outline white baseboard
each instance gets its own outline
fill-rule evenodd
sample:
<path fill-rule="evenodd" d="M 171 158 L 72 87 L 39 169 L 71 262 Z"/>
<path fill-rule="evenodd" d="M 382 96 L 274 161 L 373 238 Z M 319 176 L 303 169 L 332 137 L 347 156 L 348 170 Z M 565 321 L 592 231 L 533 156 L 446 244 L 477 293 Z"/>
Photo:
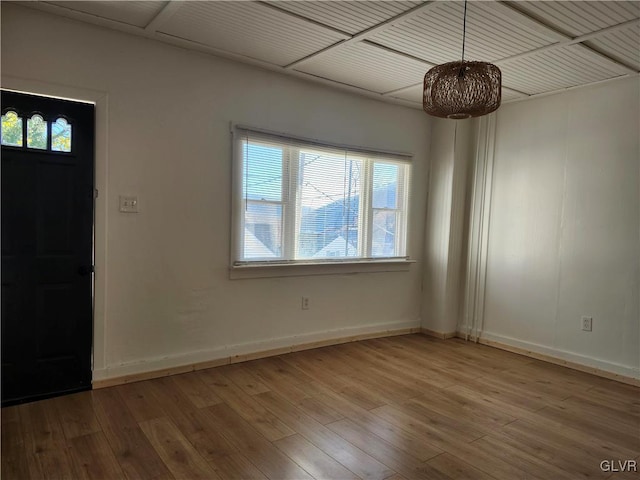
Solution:
<path fill-rule="evenodd" d="M 456 337 L 459 333 L 454 331 L 452 332 L 442 332 L 429 329 L 423 327 L 423 328 L 420 329 L 420 332 L 425 335 L 444 340 Z"/>
<path fill-rule="evenodd" d="M 478 342 L 487 345 L 521 354 L 559 365 L 634 385 L 640 385 L 640 368 L 628 366 L 563 350 L 557 349 L 488 332 L 482 332 Z M 464 338 L 464 333 L 459 332 L 459 337 Z"/>
<path fill-rule="evenodd" d="M 206 368 L 314 348 L 373 338 L 420 332 L 420 319 L 412 321 L 389 323 L 338 329 L 233 345 L 217 347 L 212 349 L 154 358 L 111 366 L 93 371 L 93 388 L 100 388 L 197 370 Z"/>

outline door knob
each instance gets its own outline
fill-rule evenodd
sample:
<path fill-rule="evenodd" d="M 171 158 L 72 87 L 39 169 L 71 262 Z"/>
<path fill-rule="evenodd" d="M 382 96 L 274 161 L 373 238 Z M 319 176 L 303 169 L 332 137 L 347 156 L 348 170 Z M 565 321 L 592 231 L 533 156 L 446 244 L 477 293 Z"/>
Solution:
<path fill-rule="evenodd" d="M 80 266 L 78 269 L 78 274 L 79 274 L 83 276 L 89 275 L 89 274 L 94 272 L 94 266 L 92 265 L 85 266 L 87 265 L 83 266 Z"/>

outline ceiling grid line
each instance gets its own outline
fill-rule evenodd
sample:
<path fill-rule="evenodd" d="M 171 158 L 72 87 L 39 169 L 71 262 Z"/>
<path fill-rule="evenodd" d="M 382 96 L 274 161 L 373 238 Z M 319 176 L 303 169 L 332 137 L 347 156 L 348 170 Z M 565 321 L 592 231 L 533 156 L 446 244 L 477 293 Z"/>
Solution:
<path fill-rule="evenodd" d="M 617 31 L 594 40 L 589 41 L 590 45 L 594 50 L 607 52 L 612 56 L 624 63 L 634 67 L 635 69 L 640 70 L 640 34 L 640 24 L 628 29 Z"/>
<path fill-rule="evenodd" d="M 281 13 L 308 23 L 312 23 L 318 26 L 332 31 L 338 35 L 343 36 L 345 40 L 352 38 L 352 35 L 344 31 L 314 20 L 309 18 L 279 7 L 268 2 L 262 1 L 258 1 L 254 3 L 256 3 L 272 9 Z"/>
<path fill-rule="evenodd" d="M 626 27 L 626 24 L 640 21 L 640 19 L 636 19 L 611 26 L 594 32 L 590 32 L 584 35 L 586 38 L 577 42 L 569 35 L 565 34 L 548 24 L 536 19 L 519 9 L 515 8 L 510 4 L 500 1 L 498 4 L 510 9 L 516 16 L 519 15 L 531 22 L 539 25 L 541 29 L 546 29 L 553 32 L 558 35 L 559 41 L 543 48 L 550 50 L 563 47 L 566 41 L 569 44 L 576 43 L 588 40 L 590 35 L 597 34 L 608 28 L 614 30 L 624 25 L 622 28 Z M 627 65 L 623 64 L 604 54 L 596 51 L 585 45 L 585 48 L 589 49 L 595 54 L 607 57 L 611 61 L 621 65 L 631 72 L 638 72 Z M 533 55 L 535 53 L 534 52 L 524 52 L 520 55 L 522 59 L 529 54 Z M 502 59 L 495 61 L 498 62 L 504 61 L 507 59 Z"/>
<path fill-rule="evenodd" d="M 497 60 L 496 63 L 505 63 L 535 55 L 544 52 L 561 48 L 570 45 L 582 43 L 602 36 L 608 34 L 637 25 L 640 25 L 640 19 L 636 19 L 615 25 L 593 32 L 569 39 L 533 50 Z M 609 58 L 612 62 L 617 63 L 632 71 L 637 72 L 637 71 L 628 66 L 621 63 L 599 52 L 594 52 Z M 584 45 L 591 50 L 588 46 Z"/>
<path fill-rule="evenodd" d="M 178 10 L 182 5 L 182 0 L 169 0 L 166 4 L 160 11 L 144 28 L 145 32 L 155 32 L 173 16 Z"/>
<path fill-rule="evenodd" d="M 290 69 L 317 56 L 337 48 L 346 46 L 352 43 L 361 41 L 385 29 L 390 28 L 397 23 L 405 20 L 421 13 L 435 6 L 437 2 L 430 1 L 421 4 L 384 21 L 376 25 L 354 35 L 349 39 L 337 43 L 330 48 L 326 48 L 313 54 L 311 54 L 294 62 L 285 66 L 286 69 Z"/>
<path fill-rule="evenodd" d="M 417 108 L 421 106 L 421 77 L 434 65 L 456 60 L 460 46 L 458 9 L 462 2 L 442 0 L 419 2 L 412 0 L 376 2 L 333 1 L 224 1 L 190 2 L 182 0 L 156 1 L 64 1 L 16 2 L 29 7 L 231 59 L 338 87 Z M 637 76 L 640 69 L 640 1 L 592 1 L 582 5 L 577 2 L 552 0 L 543 2 L 486 1 L 474 3 L 468 35 L 471 58 L 484 56 L 503 70 L 504 97 L 511 99 L 515 97 L 529 98 L 574 88 L 580 85 L 594 85 L 611 79 Z"/>
<path fill-rule="evenodd" d="M 430 62 L 422 58 L 417 57 L 395 49 L 382 45 L 370 40 L 362 40 L 361 43 L 369 45 L 382 50 L 419 62 L 430 68 L 436 65 L 436 63 Z"/>
<path fill-rule="evenodd" d="M 572 86 L 568 87 L 563 87 L 542 92 L 528 95 L 524 98 L 522 100 L 534 99 L 571 91 L 578 89 L 600 85 L 605 84 L 624 79 L 629 78 L 635 77 L 640 78 L 640 74 L 625 74 L 620 76 L 591 82 L 579 85 Z"/>

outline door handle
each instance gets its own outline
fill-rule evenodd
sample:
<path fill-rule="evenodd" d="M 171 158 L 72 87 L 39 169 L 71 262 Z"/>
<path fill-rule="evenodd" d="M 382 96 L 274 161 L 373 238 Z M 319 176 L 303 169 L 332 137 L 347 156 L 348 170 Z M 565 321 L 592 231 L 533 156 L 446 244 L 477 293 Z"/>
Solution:
<path fill-rule="evenodd" d="M 88 265 L 83 266 L 78 267 L 78 274 L 82 276 L 85 276 L 90 274 L 94 272 L 95 270 L 93 265 Z"/>

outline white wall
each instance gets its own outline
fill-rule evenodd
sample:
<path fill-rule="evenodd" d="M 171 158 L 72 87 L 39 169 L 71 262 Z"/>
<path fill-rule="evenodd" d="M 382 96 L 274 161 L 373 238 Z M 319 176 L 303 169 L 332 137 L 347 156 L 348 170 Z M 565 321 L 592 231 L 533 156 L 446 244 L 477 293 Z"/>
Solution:
<path fill-rule="evenodd" d="M 483 337 L 627 375 L 640 376 L 640 213 L 639 82 L 637 77 L 539 99 L 502 106 L 497 117 L 489 224 Z M 581 315 L 593 316 L 593 332 L 580 331 Z"/>
<path fill-rule="evenodd" d="M 420 325 L 421 267 L 425 209 L 429 119 L 422 112 L 379 102 L 232 62 L 69 20 L 2 2 L 2 86 L 26 89 L 40 93 L 68 92 L 66 96 L 98 100 L 98 184 L 101 190 L 97 206 L 96 314 L 94 378 L 105 378 L 324 338 Z M 410 222 L 410 253 L 418 261 L 409 271 L 267 279 L 229 280 L 230 190 L 230 121 L 337 143 L 414 153 L 413 194 Z M 119 214 L 117 206 L 119 194 L 139 195 L 140 214 Z M 303 312 L 299 306 L 302 294 L 311 297 L 311 309 Z"/>
<path fill-rule="evenodd" d="M 105 378 L 319 339 L 387 329 L 421 325 L 432 330 L 449 333 L 461 319 L 463 292 L 458 286 L 465 270 L 465 180 L 474 127 L 461 121 L 454 155 L 454 121 L 431 122 L 422 112 L 394 106 L 224 60 L 61 18 L 2 2 L 2 86 L 97 101 L 98 133 L 96 255 L 95 378 Z M 640 361 L 639 294 L 640 260 L 638 80 L 633 79 L 501 107 L 498 112 L 487 223 L 486 276 L 483 337 L 637 377 Z M 229 281 L 230 121 L 344 144 L 412 152 L 414 159 L 410 252 L 417 261 L 408 272 L 396 272 Z M 141 214 L 120 214 L 117 209 L 119 194 L 139 195 Z M 594 316 L 593 333 L 579 331 L 580 315 Z M 434 157 L 427 214 L 427 156 Z M 311 311 L 300 310 L 300 296 L 311 296 Z"/>

